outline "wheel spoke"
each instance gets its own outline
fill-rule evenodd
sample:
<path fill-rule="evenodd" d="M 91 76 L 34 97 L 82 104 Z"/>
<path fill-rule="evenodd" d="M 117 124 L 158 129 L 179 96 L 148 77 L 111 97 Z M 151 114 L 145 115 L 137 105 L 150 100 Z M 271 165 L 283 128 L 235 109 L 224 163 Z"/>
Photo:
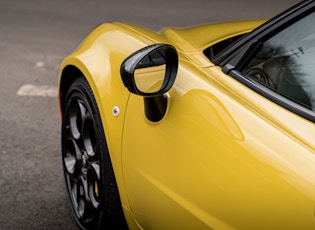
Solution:
<path fill-rule="evenodd" d="M 73 137 L 74 138 L 78 140 L 81 136 L 81 132 L 80 132 L 83 118 L 86 114 L 86 109 L 83 102 L 79 100 L 73 100 L 75 99 L 71 100 L 69 107 L 69 122 L 71 133 Z"/>
<path fill-rule="evenodd" d="M 91 163 L 88 169 L 87 175 L 88 189 L 89 197 L 94 208 L 96 209 L 99 207 L 100 199 L 100 168 L 98 163 Z"/>
<path fill-rule="evenodd" d="M 83 218 L 85 216 L 86 210 L 86 201 L 85 196 L 86 192 L 84 180 L 82 180 L 83 177 L 81 176 L 74 180 L 70 180 L 71 187 L 70 190 L 70 194 L 72 201 L 73 208 L 79 218 Z"/>
<path fill-rule="evenodd" d="M 84 217 L 86 214 L 86 209 L 88 208 L 87 195 L 87 185 L 86 180 L 82 177 L 80 177 L 80 179 L 78 183 L 77 190 L 77 194 L 78 194 L 77 198 L 78 208 L 78 213 L 80 217 Z"/>
<path fill-rule="evenodd" d="M 69 190 L 70 195 L 73 207 L 76 212 L 77 215 L 78 213 L 78 195 L 77 190 L 78 192 L 77 186 L 78 188 L 77 180 L 72 179 L 68 178 L 68 182 Z"/>
<path fill-rule="evenodd" d="M 85 117 L 83 118 L 82 125 L 82 138 L 84 146 L 85 149 L 89 157 L 93 158 L 95 155 L 96 149 L 95 151 L 96 142 L 94 121 L 90 114 L 91 113 L 86 113 Z"/>
<path fill-rule="evenodd" d="M 65 168 L 68 174 L 72 176 L 76 173 L 80 172 L 80 171 L 82 167 L 82 154 L 78 146 L 75 141 L 71 138 L 68 138 L 70 139 L 66 141 L 65 150 L 63 159 Z"/>

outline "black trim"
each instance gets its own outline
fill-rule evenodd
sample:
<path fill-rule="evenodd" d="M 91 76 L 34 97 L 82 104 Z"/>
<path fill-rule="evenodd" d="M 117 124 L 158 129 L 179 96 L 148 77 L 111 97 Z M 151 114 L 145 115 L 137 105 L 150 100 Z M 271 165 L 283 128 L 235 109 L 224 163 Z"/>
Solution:
<path fill-rule="evenodd" d="M 250 78 L 245 77 L 243 74 L 236 70 L 233 70 L 229 73 L 231 77 L 232 77 L 241 83 L 250 88 L 259 94 L 273 102 L 298 115 L 312 122 L 315 122 L 315 112 L 312 111 L 288 99 L 273 91 L 261 84 L 257 82 Z"/>
<path fill-rule="evenodd" d="M 146 118 L 153 122 L 157 122 L 161 120 L 164 116 L 166 113 L 167 108 L 168 104 L 168 97 L 164 94 L 161 95 L 153 97 L 143 97 L 144 99 L 144 107 Z"/>
<path fill-rule="evenodd" d="M 138 95 L 150 97 L 154 96 L 158 96 L 163 94 L 167 92 L 172 86 L 175 81 L 177 73 L 178 65 L 178 57 L 176 49 L 171 45 L 160 43 L 162 44 L 154 44 L 143 48 L 139 50 L 127 57 L 123 63 L 121 64 L 120 71 L 121 78 L 125 86 L 130 92 Z M 157 51 L 163 49 L 165 53 L 164 62 L 166 66 L 165 74 L 163 83 L 159 91 L 150 93 L 144 92 L 138 89 L 135 80 L 134 73 L 137 68 L 143 68 L 147 67 L 161 65 L 160 59 L 159 57 L 158 61 L 154 62 L 150 60 L 149 56 L 155 54 L 153 53 Z"/>
<path fill-rule="evenodd" d="M 307 0 L 301 2 L 280 14 L 257 28 L 247 35 L 244 36 L 244 38 L 239 40 L 238 42 L 234 43 L 226 49 L 221 52 L 212 59 L 213 63 L 222 67 L 225 65 L 238 55 L 241 49 L 242 50 L 244 46 L 248 45 L 253 42 L 257 42 L 257 40 L 264 40 L 267 36 L 271 36 L 275 33 L 291 24 L 299 18 L 307 14 L 311 11 L 315 4 L 314 0 Z"/>

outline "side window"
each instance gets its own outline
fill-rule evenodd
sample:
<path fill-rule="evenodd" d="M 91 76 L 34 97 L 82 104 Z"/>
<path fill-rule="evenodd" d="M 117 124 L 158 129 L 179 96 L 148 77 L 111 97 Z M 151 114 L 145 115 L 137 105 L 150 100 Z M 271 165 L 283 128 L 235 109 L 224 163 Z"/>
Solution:
<path fill-rule="evenodd" d="M 281 95 L 303 106 L 312 110 L 315 110 L 315 28 L 314 24 L 315 20 L 315 12 L 294 23 L 274 36 L 265 41 L 259 51 L 249 63 L 242 72 L 254 80 L 259 82 L 269 88 Z"/>

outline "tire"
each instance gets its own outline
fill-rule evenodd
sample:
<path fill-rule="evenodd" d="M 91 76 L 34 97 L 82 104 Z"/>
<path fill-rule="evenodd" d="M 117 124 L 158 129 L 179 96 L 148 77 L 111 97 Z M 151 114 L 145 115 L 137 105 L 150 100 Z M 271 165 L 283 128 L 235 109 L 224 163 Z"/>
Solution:
<path fill-rule="evenodd" d="M 106 228 L 107 229 L 128 229 L 124 217 L 122 209 L 117 186 L 109 154 L 100 116 L 93 93 L 85 78 L 81 77 L 74 81 L 67 93 L 63 107 L 64 114 L 62 122 L 62 152 L 63 168 L 67 190 L 70 198 L 72 210 L 76 221 L 80 228 L 85 230 Z"/>

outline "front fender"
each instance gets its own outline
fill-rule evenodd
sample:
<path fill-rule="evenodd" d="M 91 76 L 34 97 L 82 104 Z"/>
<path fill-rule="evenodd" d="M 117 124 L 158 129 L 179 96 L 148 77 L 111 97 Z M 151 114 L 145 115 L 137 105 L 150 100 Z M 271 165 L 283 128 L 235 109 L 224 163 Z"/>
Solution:
<path fill-rule="evenodd" d="M 135 31 L 121 24 L 115 23 L 107 23 L 99 26 L 91 32 L 75 51 L 63 60 L 61 64 L 59 76 L 59 96 L 61 117 L 63 113 L 62 107 L 64 103 L 66 93 L 74 80 L 79 77 L 84 76 L 91 86 L 100 113 L 110 155 L 118 186 L 120 192 L 121 200 L 125 212 L 129 210 L 129 206 L 125 191 L 121 162 L 121 146 L 124 120 L 125 118 L 125 110 L 130 93 L 123 85 L 120 75 L 120 65 L 131 53 L 153 43 L 149 38 L 141 35 Z M 116 107 L 116 113 L 111 112 Z M 119 108 L 119 113 L 117 113 L 117 108 Z M 149 34 L 154 32 L 147 31 Z"/>

